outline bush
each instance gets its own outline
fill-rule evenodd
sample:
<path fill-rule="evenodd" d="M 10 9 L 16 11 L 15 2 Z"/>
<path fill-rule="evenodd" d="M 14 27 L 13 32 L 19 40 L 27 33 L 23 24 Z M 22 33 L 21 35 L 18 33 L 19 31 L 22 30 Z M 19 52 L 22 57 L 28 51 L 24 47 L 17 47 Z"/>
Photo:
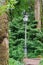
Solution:
<path fill-rule="evenodd" d="M 10 58 L 9 61 L 9 65 L 24 65 L 24 64 L 20 62 L 15 60 L 12 58 Z"/>

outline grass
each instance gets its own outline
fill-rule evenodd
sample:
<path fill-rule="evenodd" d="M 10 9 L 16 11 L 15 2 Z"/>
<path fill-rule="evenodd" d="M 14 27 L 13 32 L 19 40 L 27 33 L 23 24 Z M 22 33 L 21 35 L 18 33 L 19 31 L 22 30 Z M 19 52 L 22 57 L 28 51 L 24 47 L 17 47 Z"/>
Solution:
<path fill-rule="evenodd" d="M 13 58 L 9 58 L 9 65 L 24 65 L 24 63 L 22 63 L 19 61 L 14 60 Z"/>
<path fill-rule="evenodd" d="M 43 59 L 41 60 L 39 65 L 43 65 Z"/>

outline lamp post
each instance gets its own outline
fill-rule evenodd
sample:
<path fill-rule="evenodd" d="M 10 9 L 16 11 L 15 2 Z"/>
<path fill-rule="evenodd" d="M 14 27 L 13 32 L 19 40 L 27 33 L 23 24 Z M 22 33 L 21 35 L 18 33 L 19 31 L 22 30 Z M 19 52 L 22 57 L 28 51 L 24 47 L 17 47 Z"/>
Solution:
<path fill-rule="evenodd" d="M 25 41 L 24 52 L 25 56 L 23 57 L 27 58 L 27 27 L 28 15 L 26 11 L 25 10 L 23 20 L 25 27 Z"/>

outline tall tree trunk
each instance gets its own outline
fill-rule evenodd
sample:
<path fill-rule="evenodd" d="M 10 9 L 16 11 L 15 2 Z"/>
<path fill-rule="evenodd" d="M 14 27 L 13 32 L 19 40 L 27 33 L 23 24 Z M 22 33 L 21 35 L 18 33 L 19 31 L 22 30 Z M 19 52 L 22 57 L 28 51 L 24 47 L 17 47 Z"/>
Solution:
<path fill-rule="evenodd" d="M 40 10 L 41 6 L 41 1 L 39 0 L 35 0 L 35 20 L 39 21 L 38 22 L 38 23 L 37 27 L 40 32 L 41 30 L 41 8 Z"/>
<path fill-rule="evenodd" d="M 8 65 L 8 58 L 9 58 L 9 44 L 8 44 L 8 18 L 7 17 L 8 17 L 7 14 L 5 13 L 0 16 L 0 65 Z M 3 1 L 3 0 L 2 0 Z M 3 2 L 2 3 L 3 3 Z"/>
<path fill-rule="evenodd" d="M 43 0 L 41 0 L 42 10 L 41 14 L 42 26 L 42 32 L 43 30 Z"/>

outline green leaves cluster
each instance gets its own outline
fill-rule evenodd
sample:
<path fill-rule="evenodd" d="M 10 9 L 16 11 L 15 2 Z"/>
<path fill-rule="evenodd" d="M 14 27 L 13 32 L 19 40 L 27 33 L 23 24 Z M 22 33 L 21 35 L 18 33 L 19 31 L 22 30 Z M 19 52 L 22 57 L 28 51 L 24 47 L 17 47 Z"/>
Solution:
<path fill-rule="evenodd" d="M 6 5 L 2 5 L 2 7 L 0 4 L 0 15 L 4 13 L 5 12 L 6 12 L 10 9 L 11 9 L 15 8 L 15 4 L 18 2 L 15 0 L 10 0 L 6 2 Z"/>
<path fill-rule="evenodd" d="M 9 65 L 24 65 L 24 64 L 11 58 L 9 60 Z"/>

